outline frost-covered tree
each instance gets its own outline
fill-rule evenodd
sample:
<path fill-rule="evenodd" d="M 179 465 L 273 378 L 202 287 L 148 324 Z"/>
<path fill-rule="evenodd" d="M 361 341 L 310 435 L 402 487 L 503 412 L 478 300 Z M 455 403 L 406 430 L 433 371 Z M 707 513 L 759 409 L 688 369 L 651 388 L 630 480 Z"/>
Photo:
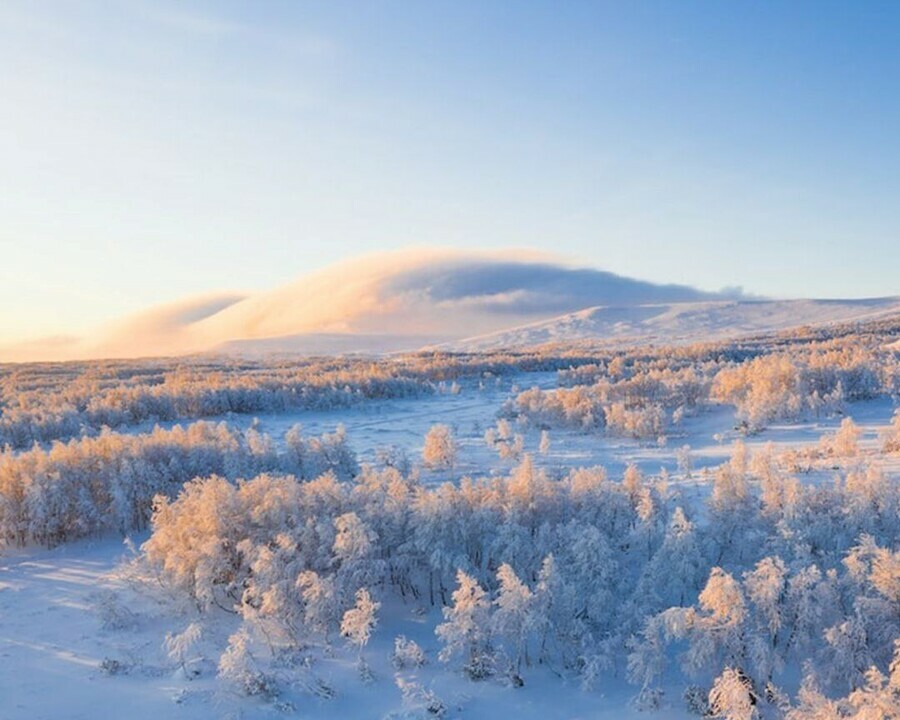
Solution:
<path fill-rule="evenodd" d="M 330 631 L 336 626 L 339 614 L 336 588 L 332 576 L 321 574 L 311 570 L 300 572 L 294 585 L 299 593 L 303 609 L 303 622 L 307 631 L 322 638 L 327 644 Z"/>
<path fill-rule="evenodd" d="M 335 579 L 339 591 L 343 593 L 343 599 L 350 598 L 358 587 L 376 584 L 383 576 L 383 562 L 377 555 L 378 538 L 376 533 L 368 527 L 356 512 L 347 512 L 335 518 L 333 522 L 336 530 L 333 547 L 334 559 L 337 570 Z"/>
<path fill-rule="evenodd" d="M 754 612 L 753 634 L 750 640 L 750 651 L 754 664 L 763 678 L 768 681 L 776 670 L 780 670 L 784 661 L 783 653 L 785 641 L 782 634 L 788 620 L 787 615 L 788 573 L 784 562 L 778 557 L 767 557 L 757 563 L 753 571 L 744 573 L 744 590 Z"/>
<path fill-rule="evenodd" d="M 490 601 L 485 591 L 473 577 L 460 570 L 457 574 L 458 587 L 452 594 L 452 605 L 443 609 L 445 621 L 436 628 L 436 634 L 444 645 L 439 656 L 442 662 L 450 662 L 461 658 L 463 671 L 473 680 L 483 679 L 491 674 L 493 668 L 494 660 L 490 629 Z"/>
<path fill-rule="evenodd" d="M 822 438 L 820 445 L 826 454 L 838 458 L 851 458 L 859 455 L 859 440 L 862 434 L 861 430 L 850 417 L 846 417 L 842 421 L 838 430 L 834 433 Z"/>
<path fill-rule="evenodd" d="M 751 433 L 763 428 L 771 419 L 797 417 L 803 408 L 804 390 L 801 371 L 791 357 L 785 354 L 772 354 L 758 357 L 735 367 L 722 369 L 715 377 L 711 394 L 713 399 L 735 405 L 737 417 Z"/>
<path fill-rule="evenodd" d="M 238 544 L 239 551 L 249 564 L 249 570 L 238 610 L 247 624 L 256 628 L 267 640 L 270 646 L 296 646 L 301 644 L 304 638 L 302 605 L 295 589 L 295 578 L 304 566 L 304 559 L 292 537 L 287 533 L 279 533 L 271 543 L 257 545 L 246 539 Z"/>
<path fill-rule="evenodd" d="M 885 433 L 883 439 L 882 451 L 885 453 L 895 453 L 900 452 L 900 410 L 896 410 L 893 415 L 891 425 Z"/>
<path fill-rule="evenodd" d="M 169 658 L 177 664 L 184 677 L 190 680 L 195 675 L 188 670 L 188 665 L 193 663 L 198 659 L 189 657 L 203 634 L 201 624 L 192 621 L 181 633 L 167 633 L 164 642 L 165 649 Z"/>
<path fill-rule="evenodd" d="M 511 667 L 515 677 L 520 675 L 523 661 L 529 663 L 528 651 L 528 639 L 536 623 L 535 612 L 535 598 L 532 592 L 518 577 L 511 567 L 504 563 L 498 568 L 497 577 L 499 587 L 497 597 L 493 603 L 496 607 L 492 619 L 493 635 L 505 644 L 511 663 Z"/>
<path fill-rule="evenodd" d="M 874 666 L 870 666 L 865 672 L 863 681 L 845 697 L 834 699 L 827 698 L 817 685 L 815 677 L 809 673 L 805 676 L 798 696 L 799 704 L 786 714 L 786 720 L 844 720 L 848 717 L 852 720 L 894 720 L 900 716 L 900 640 L 896 640 L 894 655 L 887 676 Z"/>
<path fill-rule="evenodd" d="M 423 461 L 426 467 L 433 469 L 449 469 L 455 465 L 457 457 L 457 444 L 450 428 L 446 425 L 436 424 L 431 427 L 425 437 L 423 452 Z"/>
<path fill-rule="evenodd" d="M 278 688 L 273 676 L 262 669 L 260 663 L 251 650 L 252 640 L 250 634 L 245 628 L 241 628 L 229 638 L 228 644 L 218 663 L 218 676 L 234 686 L 242 693 L 249 696 L 260 696 L 266 699 L 271 699 L 278 696 Z"/>
<path fill-rule="evenodd" d="M 681 507 L 676 507 L 669 522 L 662 544 L 645 567 L 637 587 L 637 601 L 640 606 L 658 610 L 672 606 L 683 606 L 697 595 L 706 573 L 706 565 L 698 543 L 694 526 L 686 517 Z"/>
<path fill-rule="evenodd" d="M 622 484 L 623 488 L 628 494 L 633 504 L 636 504 L 641 490 L 645 482 L 644 477 L 637 465 L 633 463 L 629 463 L 624 472 Z"/>
<path fill-rule="evenodd" d="M 360 588 L 356 593 L 356 604 L 344 613 L 341 624 L 341 635 L 357 648 L 358 655 L 361 661 L 364 647 L 366 646 L 377 623 L 377 612 L 380 607 L 380 603 L 373 600 L 370 595 L 368 589 Z"/>
<path fill-rule="evenodd" d="M 822 694 L 813 677 L 807 674 L 798 693 L 798 704 L 786 713 L 785 720 L 844 720 L 845 716 L 839 707 L 838 702 L 828 698 Z"/>
<path fill-rule="evenodd" d="M 524 436 L 515 432 L 507 419 L 502 418 L 497 421 L 495 428 L 490 428 L 485 432 L 484 437 L 486 444 L 498 453 L 500 458 L 506 460 L 517 461 L 521 458 L 524 448 Z"/>
<path fill-rule="evenodd" d="M 853 689 L 863 686 L 869 666 L 887 667 L 894 649 L 894 641 L 900 634 L 900 552 L 893 552 L 888 548 L 880 547 L 871 536 L 863 536 L 858 544 L 849 551 L 843 562 L 848 574 L 848 583 L 852 589 L 852 612 L 824 632 L 826 642 L 825 653 L 828 663 L 826 677 L 833 682 L 840 682 Z"/>
<path fill-rule="evenodd" d="M 733 555 L 741 562 L 750 542 L 749 535 L 756 517 L 758 500 L 751 492 L 748 480 L 749 459 L 745 445 L 739 441 L 734 444 L 731 460 L 717 468 L 713 477 L 712 491 L 708 503 L 712 519 L 710 526 L 711 534 L 717 547 L 716 562 L 722 563 Z"/>
<path fill-rule="evenodd" d="M 546 430 L 542 430 L 540 438 L 539 447 L 539 453 L 542 455 L 546 455 L 549 453 L 551 446 L 551 442 L 549 432 Z"/>
<path fill-rule="evenodd" d="M 613 617 L 611 611 L 616 601 L 617 586 L 620 579 L 620 567 L 609 538 L 595 526 L 573 520 L 558 529 L 560 545 L 556 550 L 557 567 L 563 579 L 574 591 L 569 609 L 577 622 L 593 624 L 598 629 L 611 630 L 609 623 Z"/>
<path fill-rule="evenodd" d="M 716 679 L 709 694 L 709 703 L 711 716 L 725 720 L 753 720 L 758 717 L 756 696 L 749 678 L 739 669 L 727 667 Z"/>
<path fill-rule="evenodd" d="M 746 653 L 743 623 L 747 614 L 746 602 L 739 583 L 729 574 L 718 567 L 714 567 L 704 588 L 699 597 L 699 609 L 689 608 L 671 608 L 660 615 L 667 638 L 687 639 L 689 647 L 681 660 L 687 672 L 698 672 L 726 664 L 735 667 L 743 667 Z M 654 626 L 654 633 L 660 630 Z"/>

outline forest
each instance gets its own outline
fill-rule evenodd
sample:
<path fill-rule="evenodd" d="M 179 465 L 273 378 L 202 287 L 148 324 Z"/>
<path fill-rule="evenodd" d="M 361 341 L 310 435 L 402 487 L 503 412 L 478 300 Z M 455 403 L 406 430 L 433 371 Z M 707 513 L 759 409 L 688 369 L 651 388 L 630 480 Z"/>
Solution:
<path fill-rule="evenodd" d="M 873 720 L 900 717 L 900 411 L 892 411 L 900 397 L 899 326 L 884 322 L 721 343 L 622 350 L 584 344 L 491 354 L 422 353 L 385 359 L 321 358 L 261 362 L 203 358 L 0 367 L 0 554 L 114 536 L 126 538 L 134 552 L 117 569 L 129 590 L 100 596 L 94 608 L 104 629 L 125 632 L 136 622 L 131 597 L 151 598 L 165 610 L 164 660 L 189 683 L 210 680 L 251 702 L 289 712 L 303 696 L 327 703 L 343 690 L 323 669 L 342 656 L 364 685 L 384 681 L 385 663 L 370 650 L 373 637 L 392 647 L 389 667 L 406 717 L 455 717 L 454 703 L 417 675 L 427 665 L 476 687 L 495 685 L 514 693 L 549 674 L 587 694 L 627 683 L 630 708 L 649 717 L 676 709 L 686 717 Z M 468 397 L 484 406 L 490 423 L 462 432 L 458 424 L 433 416 L 412 446 L 385 444 L 362 458 L 343 424 L 321 433 L 304 431 L 301 420 L 325 411 L 348 418 L 370 405 Z M 574 460 L 564 452 L 573 443 L 626 449 L 621 470 Z M 816 440 L 798 444 L 768 439 L 769 428 L 820 427 Z M 712 439 L 721 462 L 707 459 L 697 427 L 723 413 L 727 423 Z M 873 437 L 856 422 L 857 408 L 886 408 L 886 420 Z M 398 617 L 419 618 L 430 641 L 395 632 Z M 129 673 L 129 662 L 109 656 L 102 661 L 109 676 Z M 656 471 L 637 459 L 652 450 L 671 460 Z M 553 379 L 543 387 L 525 384 L 537 376 Z"/>

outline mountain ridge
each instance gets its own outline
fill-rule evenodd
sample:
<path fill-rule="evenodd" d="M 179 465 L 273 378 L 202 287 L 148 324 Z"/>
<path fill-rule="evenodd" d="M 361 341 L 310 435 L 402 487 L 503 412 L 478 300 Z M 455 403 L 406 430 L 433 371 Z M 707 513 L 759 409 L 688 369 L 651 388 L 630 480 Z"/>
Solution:
<path fill-rule="evenodd" d="M 773 300 L 726 292 L 709 292 L 682 285 L 652 283 L 593 268 L 573 266 L 531 253 L 464 253 L 433 249 L 385 253 L 353 259 L 307 274 L 269 291 L 211 294 L 165 304 L 117 320 L 83 337 L 59 337 L 0 348 L 0 362 L 191 355 L 201 353 L 248 355 L 374 354 L 429 349 L 472 351 L 585 340 L 622 344 L 671 343 L 717 339 L 782 330 L 802 325 L 864 319 L 900 311 L 900 297 L 851 300 Z"/>

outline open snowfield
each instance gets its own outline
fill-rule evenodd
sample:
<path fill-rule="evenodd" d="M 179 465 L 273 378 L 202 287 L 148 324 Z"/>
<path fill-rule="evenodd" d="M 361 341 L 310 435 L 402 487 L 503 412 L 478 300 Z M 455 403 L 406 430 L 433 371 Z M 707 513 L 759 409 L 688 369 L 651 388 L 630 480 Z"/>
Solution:
<path fill-rule="evenodd" d="M 251 415 L 230 415 L 207 418 L 243 429 L 253 427 L 269 435 L 281 447 L 287 430 L 299 424 L 306 435 L 323 435 L 343 426 L 360 462 L 376 463 L 378 450 L 392 447 L 402 449 L 413 463 L 421 458 L 424 435 L 437 422 L 450 426 L 460 448 L 453 470 L 433 471 L 421 469 L 423 482 L 429 486 L 464 476 L 477 477 L 507 473 L 519 459 L 502 459 L 484 441 L 484 432 L 497 423 L 503 403 L 521 391 L 536 387 L 546 390 L 556 387 L 556 372 L 534 372 L 494 378 L 484 383 L 463 380 L 458 393 L 445 392 L 421 397 L 368 402 L 350 409 L 302 411 Z M 730 457 L 734 440 L 740 440 L 752 451 L 771 443 L 775 449 L 814 447 L 825 433 L 836 431 L 845 415 L 840 414 L 794 422 L 776 422 L 755 435 L 746 436 L 735 427 L 733 407 L 705 408 L 696 415 L 687 417 L 667 434 L 666 443 L 607 436 L 602 433 L 560 428 L 550 429 L 551 447 L 545 454 L 539 451 L 540 431 L 532 427 L 513 425 L 513 429 L 525 438 L 524 453 L 531 454 L 535 464 L 558 476 L 573 467 L 602 466 L 614 477 L 621 475 L 629 464 L 636 464 L 646 475 L 655 475 L 665 467 L 674 482 L 694 486 L 696 478 L 684 478 L 678 469 L 678 452 L 687 444 L 695 476 L 705 468 L 715 468 Z M 874 454 L 896 407 L 889 398 L 854 403 L 847 413 L 861 429 L 861 449 Z M 147 432 L 153 424 L 141 424 L 131 429 L 133 433 Z M 900 459 L 886 458 L 889 467 L 900 467 Z M 168 429 L 179 422 L 166 422 L 158 424 Z"/>
<path fill-rule="evenodd" d="M 310 667 L 308 687 L 287 690 L 274 703 L 240 696 L 216 679 L 215 658 L 238 623 L 236 615 L 216 610 L 202 617 L 188 604 L 168 594 L 161 586 L 151 595 L 131 578 L 126 565 L 131 553 L 119 536 L 77 541 L 54 549 L 9 549 L 0 554 L 0 719 L 9 720 L 128 718 L 361 718 L 422 717 L 423 699 L 404 699 L 396 681 L 416 681 L 441 699 L 448 718 L 613 719 L 638 716 L 631 703 L 635 690 L 619 675 L 606 676 L 589 691 L 547 666 L 531 668 L 522 689 L 501 681 L 471 682 L 446 669 L 436 660 L 439 646 L 432 629 L 440 620 L 440 611 L 421 602 L 388 599 L 380 614 L 378 627 L 365 653 L 374 678 L 366 684 L 358 679 L 354 652 L 339 641 Z M 459 457 L 453 470 L 423 471 L 423 483 L 431 486 L 466 475 L 479 476 L 508 473 L 516 461 L 502 458 L 484 442 L 484 431 L 495 425 L 502 402 L 520 389 L 555 387 L 556 374 L 522 373 L 486 383 L 464 382 L 458 393 L 370 402 L 351 409 L 224 417 L 223 421 L 264 431 L 280 443 L 287 429 L 299 422 L 313 436 L 345 426 L 351 446 L 362 462 L 375 462 L 378 448 L 397 447 L 417 462 L 425 433 L 437 421 L 451 426 L 459 443 Z M 550 430 L 550 449 L 539 453 L 540 431 L 523 427 L 524 451 L 556 478 L 572 467 L 603 465 L 615 479 L 633 462 L 650 478 L 666 468 L 673 492 L 697 500 L 709 491 L 709 477 L 704 471 L 727 461 L 736 438 L 733 409 L 719 406 L 685 418 L 663 444 L 562 429 Z M 841 416 L 791 423 L 778 422 L 744 440 L 751 452 L 771 442 L 776 449 L 814 447 L 824 433 L 836 431 Z M 894 410 L 891 400 L 884 398 L 853 404 L 847 409 L 860 428 L 862 456 L 874 456 Z M 194 621 L 202 622 L 203 636 L 191 652 L 189 677 L 168 658 L 162 646 L 167 632 L 178 631 Z M 428 663 L 420 669 L 394 670 L 388 658 L 396 634 L 415 640 L 427 654 Z M 677 687 L 650 718 L 687 718 Z M 826 482 L 840 463 L 826 462 L 803 475 L 804 482 Z M 900 475 L 900 457 L 882 458 L 881 467 L 895 479 Z M 690 446 L 691 471 L 679 466 L 678 450 Z M 137 545 L 147 538 L 143 535 L 131 538 Z"/>

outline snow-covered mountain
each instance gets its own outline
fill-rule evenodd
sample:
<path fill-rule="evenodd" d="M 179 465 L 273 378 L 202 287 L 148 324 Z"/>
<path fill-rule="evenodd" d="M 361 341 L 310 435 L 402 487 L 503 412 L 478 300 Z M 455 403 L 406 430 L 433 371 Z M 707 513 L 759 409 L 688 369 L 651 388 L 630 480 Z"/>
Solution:
<path fill-rule="evenodd" d="M 616 344 L 648 343 L 673 344 L 742 337 L 806 326 L 819 326 L 839 322 L 873 320 L 900 314 L 900 297 L 855 300 L 740 300 L 592 307 L 546 320 L 448 343 L 446 348 L 465 351 L 495 350 L 500 348 L 532 346 L 557 342 L 595 341 Z"/>
<path fill-rule="evenodd" d="M 574 267 L 533 253 L 467 254 L 436 250 L 414 250 L 363 257 L 302 276 L 285 286 L 249 294 L 229 293 L 182 300 L 120 319 L 83 337 L 51 339 L 0 348 L 0 361 L 49 360 L 175 355 L 210 352 L 246 355 L 368 353 L 406 351 L 429 347 L 475 350 L 591 339 L 618 342 L 674 342 L 731 337 L 804 325 L 869 318 L 900 312 L 900 298 L 844 301 L 819 300 L 759 301 L 728 293 L 711 293 L 684 286 L 654 284 L 595 269 Z"/>
<path fill-rule="evenodd" d="M 695 301 L 717 297 L 690 287 L 649 283 L 594 269 L 573 267 L 531 252 L 465 254 L 441 250 L 409 250 L 359 258 L 300 276 L 297 280 L 271 290 L 247 294 L 225 294 L 186 299 L 123 318 L 80 338 L 56 338 L 0 349 L 0 361 L 175 355 L 212 351 L 318 353 L 415 349 L 427 344 L 501 330 L 596 305 Z"/>

